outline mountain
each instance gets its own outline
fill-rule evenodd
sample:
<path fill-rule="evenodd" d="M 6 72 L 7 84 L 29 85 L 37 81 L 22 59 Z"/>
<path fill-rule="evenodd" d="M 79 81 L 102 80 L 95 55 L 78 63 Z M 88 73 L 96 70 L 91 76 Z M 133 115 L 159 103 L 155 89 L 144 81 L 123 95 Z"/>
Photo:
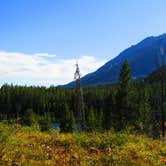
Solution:
<path fill-rule="evenodd" d="M 151 84 L 154 83 L 160 83 L 162 75 L 162 72 L 164 76 L 163 79 L 165 83 L 166 81 L 166 66 L 162 66 L 164 67 L 161 67 L 152 72 L 152 73 L 145 78 L 144 77 L 144 81 Z"/>
<path fill-rule="evenodd" d="M 82 85 L 85 86 L 90 86 L 106 84 L 114 83 L 118 81 L 119 74 L 121 67 L 125 60 L 129 60 L 128 61 L 131 66 L 132 72 L 132 78 L 134 79 L 138 79 L 146 76 L 153 72 L 157 67 L 157 59 L 161 59 L 162 55 L 161 54 L 161 47 L 166 50 L 166 34 L 165 34 L 155 37 L 149 37 L 143 40 L 137 44 L 132 46 L 129 48 L 123 51 L 115 58 L 109 61 L 93 73 L 90 73 L 81 78 Z M 75 82 L 74 81 L 62 86 L 64 87 L 71 88 L 75 86 Z"/>

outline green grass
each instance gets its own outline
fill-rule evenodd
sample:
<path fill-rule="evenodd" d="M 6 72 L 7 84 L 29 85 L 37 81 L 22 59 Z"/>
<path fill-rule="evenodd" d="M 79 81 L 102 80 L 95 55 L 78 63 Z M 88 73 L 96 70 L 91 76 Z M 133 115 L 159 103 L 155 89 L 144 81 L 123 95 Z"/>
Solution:
<path fill-rule="evenodd" d="M 147 137 L 143 135 L 137 135 L 125 133 L 116 133 L 112 132 L 98 133 L 87 133 L 61 134 L 54 131 L 45 132 L 41 132 L 38 126 L 29 127 L 25 127 L 20 125 L 11 125 L 0 123 L 0 166 L 17 165 L 34 166 L 38 165 L 43 166 L 47 165 L 54 166 L 73 166 L 77 165 L 86 166 L 92 165 L 97 166 L 112 166 L 116 165 L 133 166 L 158 166 L 162 166 L 166 165 L 166 139 L 160 140 L 154 140 Z"/>

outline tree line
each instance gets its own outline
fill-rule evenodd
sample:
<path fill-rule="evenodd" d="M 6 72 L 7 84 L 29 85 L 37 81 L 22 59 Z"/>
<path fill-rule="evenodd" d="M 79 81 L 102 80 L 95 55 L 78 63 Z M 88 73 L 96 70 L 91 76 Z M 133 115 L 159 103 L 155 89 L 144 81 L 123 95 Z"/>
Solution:
<path fill-rule="evenodd" d="M 83 88 L 84 101 L 85 105 L 85 131 L 99 131 L 112 130 L 119 131 L 129 129 L 137 132 L 146 133 L 155 137 L 159 137 L 162 131 L 161 124 L 161 118 L 160 100 L 161 92 L 160 83 L 152 83 L 145 80 L 147 79 L 142 79 L 137 81 L 133 81 L 131 75 L 131 68 L 127 61 L 125 61 L 121 69 L 118 83 L 110 85 L 90 87 Z M 16 86 L 4 84 L 0 89 L 0 119 L 10 121 L 16 120 L 25 125 L 31 125 L 37 122 L 41 125 L 43 130 L 47 130 L 50 126 L 50 123 L 59 122 L 60 126 L 62 132 L 75 132 L 77 127 L 76 120 L 76 107 L 77 97 L 75 89 L 65 89 L 52 86 L 48 88 L 44 87 L 26 86 Z"/>

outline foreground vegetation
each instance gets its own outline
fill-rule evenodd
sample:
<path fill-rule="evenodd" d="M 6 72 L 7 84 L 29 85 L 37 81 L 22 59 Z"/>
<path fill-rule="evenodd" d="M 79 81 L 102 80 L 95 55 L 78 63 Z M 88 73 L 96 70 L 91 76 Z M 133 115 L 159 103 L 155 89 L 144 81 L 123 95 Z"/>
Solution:
<path fill-rule="evenodd" d="M 136 165 L 138 166 L 147 165 L 151 166 L 156 165 L 162 166 L 166 165 L 166 139 L 160 140 L 154 140 L 147 137 L 145 135 L 129 134 L 129 132 L 122 132 L 116 133 L 112 132 L 98 133 L 79 133 L 67 134 L 59 133 L 55 130 L 51 130 L 47 132 L 41 132 L 38 126 L 26 127 L 28 126 L 22 126 L 18 124 L 10 124 L 0 123 L 0 165 L 3 166 L 13 165 L 17 166 L 21 165 L 25 166 L 38 165 L 64 166 L 77 165 L 85 166 L 92 165 L 98 166 L 125 165 Z"/>

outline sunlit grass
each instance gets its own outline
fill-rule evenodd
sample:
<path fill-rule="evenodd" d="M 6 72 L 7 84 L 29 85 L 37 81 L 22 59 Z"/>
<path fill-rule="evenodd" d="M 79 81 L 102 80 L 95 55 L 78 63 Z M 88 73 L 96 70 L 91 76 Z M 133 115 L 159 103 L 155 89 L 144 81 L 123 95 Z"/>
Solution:
<path fill-rule="evenodd" d="M 79 165 L 84 166 L 93 165 L 97 166 L 126 165 L 135 165 L 139 166 L 146 165 L 152 166 L 155 165 L 166 165 L 166 140 L 154 140 L 142 135 L 138 135 L 123 133 L 106 132 L 104 133 L 85 133 L 63 134 L 58 133 L 54 131 L 44 132 L 40 132 L 39 126 L 27 127 L 19 125 L 11 125 L 0 123 L 0 165 L 5 166 L 12 165 L 21 165 L 30 166 L 43 165 L 68 166 Z"/>

